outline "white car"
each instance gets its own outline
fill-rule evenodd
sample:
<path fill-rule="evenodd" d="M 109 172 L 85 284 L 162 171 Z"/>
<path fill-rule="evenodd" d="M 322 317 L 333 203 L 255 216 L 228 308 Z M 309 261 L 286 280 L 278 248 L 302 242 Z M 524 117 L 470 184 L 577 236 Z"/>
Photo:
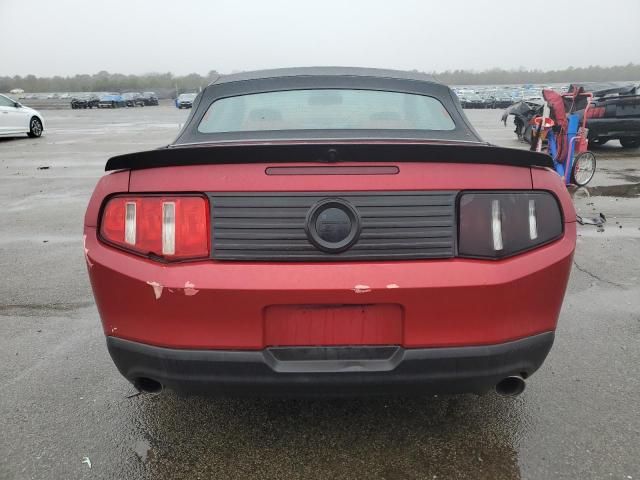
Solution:
<path fill-rule="evenodd" d="M 4 95 L 0 95 L 0 136 L 5 135 L 14 135 L 26 133 L 30 137 L 40 137 L 44 130 L 44 125 L 42 116 L 38 111 L 22 105 L 18 102 Z"/>

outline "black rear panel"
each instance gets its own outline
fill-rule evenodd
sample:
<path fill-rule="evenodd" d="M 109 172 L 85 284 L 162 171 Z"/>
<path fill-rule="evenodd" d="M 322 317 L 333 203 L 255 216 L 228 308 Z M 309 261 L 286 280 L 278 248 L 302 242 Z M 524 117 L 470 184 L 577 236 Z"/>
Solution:
<path fill-rule="evenodd" d="M 453 257 L 456 236 L 455 207 L 456 192 L 446 191 L 417 192 L 336 193 L 332 192 L 306 193 L 210 194 L 212 218 L 212 257 L 218 260 L 256 261 L 327 261 L 448 258 Z M 338 252 L 324 251 L 310 240 L 309 225 L 312 211 L 324 202 L 333 201 L 344 203 L 355 212 L 358 229 L 355 241 L 345 250 Z"/>

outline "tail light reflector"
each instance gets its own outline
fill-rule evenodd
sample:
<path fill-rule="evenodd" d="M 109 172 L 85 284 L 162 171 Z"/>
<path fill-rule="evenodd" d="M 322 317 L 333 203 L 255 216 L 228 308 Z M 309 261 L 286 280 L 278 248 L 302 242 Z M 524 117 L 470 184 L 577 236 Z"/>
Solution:
<path fill-rule="evenodd" d="M 502 232 L 502 222 L 501 217 L 500 204 L 499 200 L 494 199 L 491 204 L 492 210 L 491 214 L 492 218 L 491 220 L 492 230 L 492 239 L 493 247 L 494 251 L 499 251 L 503 249 Z"/>
<path fill-rule="evenodd" d="M 209 257 L 210 248 L 209 211 L 207 198 L 197 196 L 117 196 L 109 199 L 103 210 L 100 226 L 100 235 L 103 240 L 121 249 L 144 255 L 164 258 L 168 261 L 203 258 Z"/>
<path fill-rule="evenodd" d="M 136 202 L 127 202 L 125 205 L 125 232 L 124 241 L 131 245 L 136 245 Z"/>
<path fill-rule="evenodd" d="M 163 255 L 175 255 L 175 242 L 176 244 L 175 225 L 176 218 L 175 211 L 175 202 L 163 202 L 162 207 L 163 216 L 162 231 L 162 251 Z"/>

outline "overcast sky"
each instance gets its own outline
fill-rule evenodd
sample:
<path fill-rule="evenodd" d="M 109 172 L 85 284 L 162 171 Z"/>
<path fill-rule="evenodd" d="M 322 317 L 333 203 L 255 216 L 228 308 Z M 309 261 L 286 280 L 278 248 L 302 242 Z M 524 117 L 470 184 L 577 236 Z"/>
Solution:
<path fill-rule="evenodd" d="M 576 66 L 640 63 L 640 0 L 538 0 L 438 0 L 240 0 L 232 1 L 196 0 L 0 0 L 0 75 L 68 75 L 104 71 L 124 73 L 170 72 L 181 75 L 193 72 L 204 74 L 213 69 L 222 73 L 273 67 L 323 65 L 363 66 L 440 71 L 448 69 L 527 68 L 554 69 Z"/>

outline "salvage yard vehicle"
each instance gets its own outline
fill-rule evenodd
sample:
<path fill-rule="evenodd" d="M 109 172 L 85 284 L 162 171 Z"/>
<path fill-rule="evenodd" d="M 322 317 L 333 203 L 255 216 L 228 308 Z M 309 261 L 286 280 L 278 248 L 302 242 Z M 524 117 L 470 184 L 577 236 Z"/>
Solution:
<path fill-rule="evenodd" d="M 91 109 L 98 106 L 100 101 L 98 96 L 94 94 L 83 94 L 72 97 L 70 104 L 72 109 Z"/>
<path fill-rule="evenodd" d="M 187 109 L 192 108 L 193 101 L 194 101 L 197 95 L 196 93 L 184 93 L 186 94 L 181 94 L 177 97 L 175 102 L 178 109 L 187 108 Z"/>
<path fill-rule="evenodd" d="M 144 105 L 149 106 L 155 106 L 159 105 L 159 100 L 155 92 L 143 92 L 141 96 L 142 99 L 144 103 Z"/>
<path fill-rule="evenodd" d="M 477 93 L 473 92 L 474 93 L 468 93 L 461 99 L 462 107 L 466 109 L 482 109 L 486 107 L 486 103 L 484 99 Z"/>
<path fill-rule="evenodd" d="M 640 93 L 637 85 L 622 86 L 613 84 L 601 84 L 586 83 L 582 84 L 572 84 L 569 88 L 569 92 L 590 92 L 593 96 L 593 101 L 591 107 L 587 112 L 587 127 L 589 131 L 589 139 L 592 145 L 603 145 L 613 139 L 618 139 L 623 148 L 635 148 L 640 147 Z M 580 112 L 583 108 L 583 102 L 574 109 Z"/>
<path fill-rule="evenodd" d="M 107 93 L 103 94 L 99 97 L 99 101 L 98 108 L 117 108 L 126 106 L 126 102 L 122 95 L 118 93 Z"/>
<path fill-rule="evenodd" d="M 123 376 L 142 391 L 157 392 L 164 388 L 188 392 L 302 395 L 497 392 L 503 396 L 522 393 L 526 380 L 540 367 L 550 350 L 571 268 L 576 241 L 576 215 L 569 195 L 547 154 L 494 146 L 484 142 L 470 124 L 452 90 L 422 74 L 387 70 L 325 67 L 246 72 L 220 77 L 202 91 L 176 141 L 164 148 L 109 158 L 105 175 L 96 186 L 85 215 L 84 250 L 91 283 L 111 358 Z"/>
<path fill-rule="evenodd" d="M 504 111 L 501 120 L 506 127 L 509 116 L 513 115 L 513 122 L 515 126 L 514 132 L 519 140 L 523 141 L 531 145 L 533 141 L 533 118 L 542 114 L 544 101 L 524 101 L 524 100 L 512 104 Z"/>
<path fill-rule="evenodd" d="M 0 94 L 0 136 L 26 134 L 30 137 L 35 138 L 41 136 L 44 130 L 44 123 L 42 115 L 36 110 L 25 106 L 9 97 Z"/>
<path fill-rule="evenodd" d="M 498 92 L 495 96 L 491 108 L 506 108 L 510 106 L 514 103 L 513 98 L 509 92 Z"/>
<path fill-rule="evenodd" d="M 139 92 L 129 92 L 121 94 L 123 98 L 127 107 L 133 107 L 140 106 L 144 108 L 145 104 L 144 100 Z"/>

